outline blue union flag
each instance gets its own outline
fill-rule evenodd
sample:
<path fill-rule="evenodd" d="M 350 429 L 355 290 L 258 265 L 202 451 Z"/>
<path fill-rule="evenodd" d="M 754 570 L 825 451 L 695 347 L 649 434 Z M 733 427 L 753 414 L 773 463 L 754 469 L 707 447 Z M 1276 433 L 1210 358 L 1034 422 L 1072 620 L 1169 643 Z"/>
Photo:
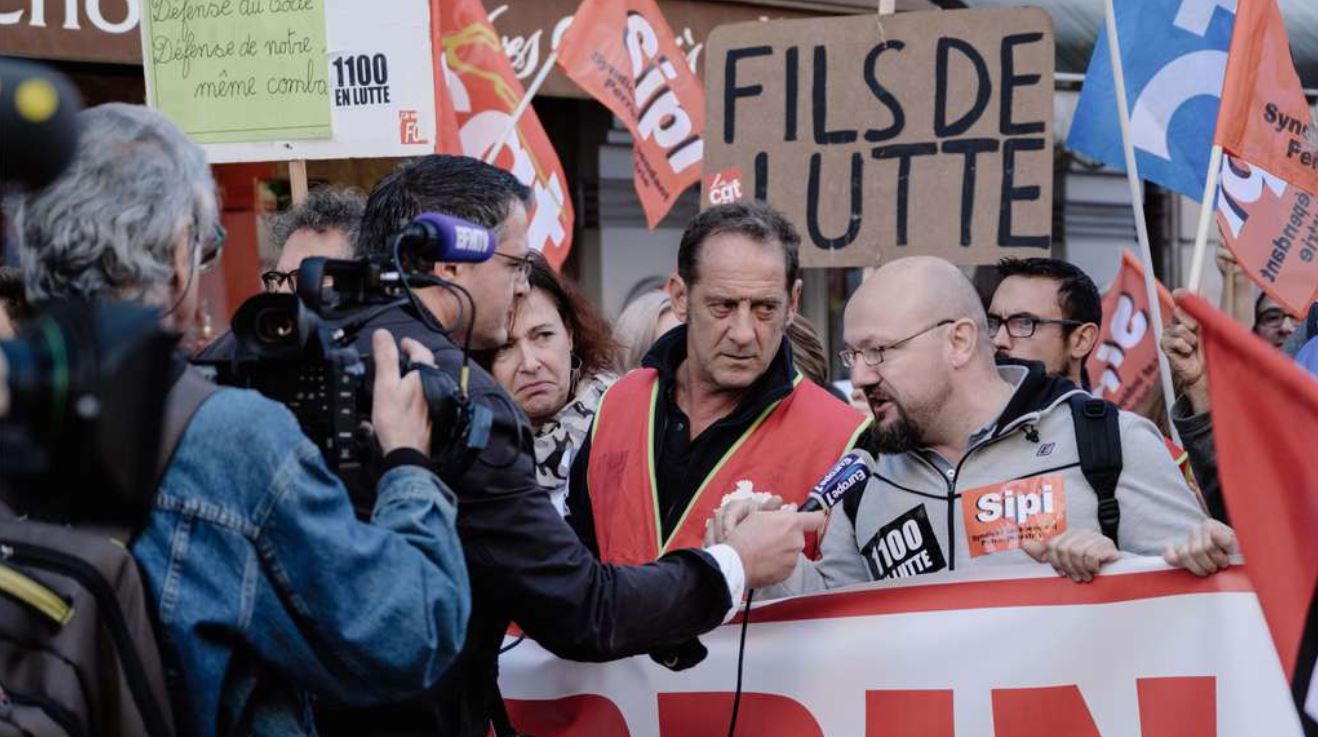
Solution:
<path fill-rule="evenodd" d="M 1132 127 L 1131 136 L 1141 177 L 1197 200 L 1202 199 L 1238 0 L 1114 0 Z M 1098 36 L 1067 143 L 1067 147 L 1123 172 L 1125 167 L 1107 36 L 1105 31 Z"/>

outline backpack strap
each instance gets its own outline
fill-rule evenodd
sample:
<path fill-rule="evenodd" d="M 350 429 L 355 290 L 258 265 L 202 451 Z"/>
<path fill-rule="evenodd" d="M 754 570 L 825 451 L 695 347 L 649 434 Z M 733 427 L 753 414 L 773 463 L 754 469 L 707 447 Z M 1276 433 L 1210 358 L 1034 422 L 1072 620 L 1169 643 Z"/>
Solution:
<path fill-rule="evenodd" d="M 161 481 L 173 458 L 182 435 L 203 402 L 218 390 L 217 386 L 208 380 L 192 366 L 187 366 L 166 395 L 160 439 L 160 449 L 156 469 L 157 484 Z"/>
<path fill-rule="evenodd" d="M 1120 513 L 1116 490 L 1123 466 L 1118 408 L 1110 402 L 1081 393 L 1070 395 L 1069 401 L 1076 438 L 1081 470 L 1097 497 L 1097 517 L 1102 534 L 1117 544 Z"/>

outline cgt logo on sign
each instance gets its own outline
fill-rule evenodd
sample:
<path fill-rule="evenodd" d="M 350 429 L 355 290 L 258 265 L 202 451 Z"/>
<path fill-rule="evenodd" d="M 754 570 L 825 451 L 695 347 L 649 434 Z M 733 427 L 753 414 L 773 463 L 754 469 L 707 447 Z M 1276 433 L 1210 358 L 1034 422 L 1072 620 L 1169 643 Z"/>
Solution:
<path fill-rule="evenodd" d="M 714 206 L 733 203 L 742 199 L 744 195 L 741 171 L 735 166 L 721 170 L 705 178 L 704 188 L 707 193 L 707 205 Z"/>

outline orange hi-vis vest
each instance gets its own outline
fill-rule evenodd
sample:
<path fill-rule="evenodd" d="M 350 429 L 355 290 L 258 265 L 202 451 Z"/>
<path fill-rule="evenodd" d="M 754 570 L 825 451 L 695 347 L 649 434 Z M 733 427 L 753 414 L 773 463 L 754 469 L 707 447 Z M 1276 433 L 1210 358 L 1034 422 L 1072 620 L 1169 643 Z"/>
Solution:
<path fill-rule="evenodd" d="M 753 482 L 755 491 L 772 491 L 788 502 L 803 503 L 812 487 L 844 453 L 850 450 L 870 420 L 798 374 L 791 394 L 765 409 L 705 477 L 669 539 L 663 541 L 655 469 L 655 421 L 659 398 L 658 371 L 648 368 L 632 371 L 613 385 L 602 398 L 592 431 L 587 480 L 601 561 L 632 566 L 649 562 L 672 550 L 702 546 L 706 522 L 741 479 Z"/>

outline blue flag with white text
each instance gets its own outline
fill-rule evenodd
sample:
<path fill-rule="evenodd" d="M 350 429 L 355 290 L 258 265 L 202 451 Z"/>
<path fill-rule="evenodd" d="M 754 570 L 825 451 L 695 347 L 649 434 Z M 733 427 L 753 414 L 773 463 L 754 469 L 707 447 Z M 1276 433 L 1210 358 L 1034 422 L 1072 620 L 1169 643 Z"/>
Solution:
<path fill-rule="evenodd" d="M 1131 135 L 1140 177 L 1197 200 L 1202 198 L 1220 101 L 1237 0 L 1114 0 L 1131 120 Z M 1125 163 L 1106 31 L 1099 33 L 1067 141 L 1068 148 L 1124 172 Z"/>

